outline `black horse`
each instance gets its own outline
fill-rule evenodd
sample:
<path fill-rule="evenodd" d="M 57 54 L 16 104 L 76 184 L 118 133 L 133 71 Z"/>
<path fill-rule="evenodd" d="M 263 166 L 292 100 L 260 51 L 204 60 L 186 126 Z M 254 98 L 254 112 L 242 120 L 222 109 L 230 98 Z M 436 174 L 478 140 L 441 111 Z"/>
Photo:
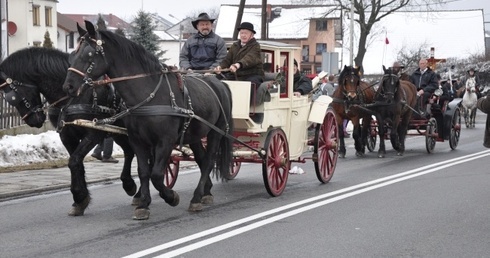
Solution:
<path fill-rule="evenodd" d="M 360 68 L 355 68 L 351 66 L 344 66 L 344 68 L 339 75 L 338 82 L 339 85 L 332 95 L 334 101 L 330 104 L 335 113 L 340 139 L 339 156 L 344 159 L 346 152 L 344 137 L 343 120 L 348 119 L 353 123 L 353 138 L 355 142 L 356 156 L 363 156 L 365 152 L 365 147 L 367 143 L 367 137 L 369 133 L 371 117 L 372 112 L 363 107 L 366 105 L 372 103 L 374 96 L 374 91 L 368 83 L 361 81 L 360 72 Z"/>
<path fill-rule="evenodd" d="M 75 55 L 64 85 L 65 91 L 72 95 L 80 94 L 89 86 L 94 86 L 109 81 L 113 82 L 117 90 L 129 108 L 111 119 L 125 117 L 130 142 L 136 154 L 138 162 L 138 172 L 141 183 L 142 192 L 140 205 L 135 210 L 133 219 L 148 219 L 151 199 L 149 187 L 149 179 L 165 201 L 175 207 L 179 202 L 178 194 L 164 185 L 161 171 L 169 161 L 172 149 L 177 145 L 188 144 L 201 171 L 201 176 L 188 210 L 197 211 L 202 210 L 202 203 L 210 203 L 214 200 L 211 191 L 212 185 L 210 173 L 215 167 L 216 177 L 223 179 L 230 169 L 233 161 L 232 153 L 233 141 L 229 135 L 233 130 L 231 91 L 227 85 L 212 76 L 184 76 L 171 70 L 172 68 L 160 63 L 156 57 L 147 51 L 140 45 L 109 31 L 96 31 L 92 23 L 85 21 L 86 31 L 78 26 L 81 42 Z M 106 73 L 111 79 L 104 81 L 96 80 Z M 206 137 L 206 147 L 202 142 L 202 137 Z"/>
<path fill-rule="evenodd" d="M 407 132 L 412 115 L 412 111 L 415 107 L 417 102 L 416 87 L 411 82 L 399 79 L 397 75 L 392 73 L 392 69 L 387 69 L 383 65 L 384 75 L 375 96 L 375 103 L 372 109 L 376 112 L 376 117 L 378 121 L 378 127 L 380 139 L 380 146 L 378 152 L 378 157 L 384 157 L 386 153 L 384 140 L 388 127 L 390 130 L 390 140 L 394 149 L 396 150 L 398 156 L 402 156 L 405 150 L 405 140 Z"/>
<path fill-rule="evenodd" d="M 69 54 L 53 49 L 36 47 L 23 49 L 13 53 L 0 64 L 0 83 L 6 100 L 18 110 L 26 124 L 32 127 L 41 127 L 47 119 L 41 98 L 41 93 L 50 105 L 48 111 L 50 123 L 58 130 L 60 138 L 70 156 L 68 165 L 71 173 L 71 191 L 73 195 L 74 203 L 68 215 L 76 216 L 83 215 L 85 209 L 90 202 L 90 198 L 85 178 L 85 172 L 83 162 L 84 158 L 96 144 L 100 142 L 108 134 L 104 131 L 71 125 L 63 126 L 62 121 L 68 122 L 78 119 L 85 119 L 89 120 L 106 118 L 115 112 L 121 102 L 114 94 L 114 90 L 109 87 L 101 87 L 85 93 L 75 98 L 69 98 L 62 88 L 69 65 Z M 113 137 L 116 143 L 123 149 L 125 160 L 120 179 L 123 183 L 123 188 L 129 196 L 135 195 L 137 187 L 131 175 L 131 164 L 134 154 L 129 144 L 128 137 L 122 134 L 114 134 Z M 123 126 L 122 121 L 118 121 L 118 126 Z"/>

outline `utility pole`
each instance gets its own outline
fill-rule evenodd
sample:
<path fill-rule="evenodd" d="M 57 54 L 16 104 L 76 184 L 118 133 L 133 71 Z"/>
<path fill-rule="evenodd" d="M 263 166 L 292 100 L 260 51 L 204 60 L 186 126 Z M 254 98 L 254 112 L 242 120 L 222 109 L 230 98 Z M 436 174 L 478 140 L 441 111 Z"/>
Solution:
<path fill-rule="evenodd" d="M 351 0 L 350 15 L 350 64 L 354 67 L 353 55 L 354 49 L 354 38 L 353 40 L 354 34 L 354 0 Z"/>

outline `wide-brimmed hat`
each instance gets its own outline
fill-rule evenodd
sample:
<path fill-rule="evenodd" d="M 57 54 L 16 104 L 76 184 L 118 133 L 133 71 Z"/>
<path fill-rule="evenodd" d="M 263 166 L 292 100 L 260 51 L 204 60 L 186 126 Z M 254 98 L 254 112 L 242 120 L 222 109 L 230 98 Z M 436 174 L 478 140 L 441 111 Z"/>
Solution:
<path fill-rule="evenodd" d="M 470 71 L 475 72 L 476 72 L 475 68 L 471 67 L 473 68 L 471 68 L 466 72 L 469 73 Z"/>
<path fill-rule="evenodd" d="M 239 27 L 238 26 L 237 31 L 240 31 L 242 29 L 246 29 L 254 33 L 255 35 L 256 33 L 255 29 L 254 31 L 254 25 L 249 22 L 244 22 L 242 23 L 241 23 Z"/>
<path fill-rule="evenodd" d="M 200 14 L 199 14 L 198 18 L 195 20 L 191 22 L 194 28 L 197 29 L 197 25 L 199 21 L 210 21 L 212 24 L 215 20 L 216 19 L 211 19 L 207 13 L 202 13 Z"/>

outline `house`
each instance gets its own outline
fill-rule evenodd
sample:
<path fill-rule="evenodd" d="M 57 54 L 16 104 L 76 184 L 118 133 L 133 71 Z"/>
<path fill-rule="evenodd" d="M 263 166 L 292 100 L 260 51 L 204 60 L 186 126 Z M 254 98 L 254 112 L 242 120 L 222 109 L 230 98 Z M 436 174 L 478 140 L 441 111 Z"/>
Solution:
<path fill-rule="evenodd" d="M 267 11 L 268 15 L 268 21 L 266 25 L 266 40 L 275 41 L 296 45 L 301 47 L 302 51 L 295 57 L 300 64 L 302 71 L 307 74 L 318 73 L 323 70 L 322 65 L 324 54 L 339 52 L 342 44 L 342 35 L 340 13 L 332 10 L 333 6 L 323 5 L 268 5 Z M 220 14 L 217 21 L 216 33 L 227 41 L 232 40 L 239 6 L 235 5 L 223 4 L 220 8 Z M 258 40 L 262 39 L 262 30 L 261 25 L 262 9 L 261 5 L 246 5 L 243 13 L 242 22 L 251 22 L 257 32 L 255 36 Z"/>
<path fill-rule="evenodd" d="M 42 46 L 46 32 L 48 32 L 54 47 L 57 47 L 57 40 L 58 36 L 57 29 L 57 15 L 56 8 L 57 0 L 17 0 L 8 2 L 7 23 L 8 21 L 8 43 L 2 45 L 2 52 L 6 53 L 6 55 L 26 47 L 37 46 Z M 4 51 L 3 47 L 7 45 L 8 49 Z"/>

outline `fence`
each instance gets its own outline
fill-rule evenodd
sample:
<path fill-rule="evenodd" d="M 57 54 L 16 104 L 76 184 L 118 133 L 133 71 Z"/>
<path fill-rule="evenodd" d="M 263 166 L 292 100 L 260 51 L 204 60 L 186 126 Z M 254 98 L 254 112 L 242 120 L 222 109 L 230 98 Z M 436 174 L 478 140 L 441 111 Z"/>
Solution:
<path fill-rule="evenodd" d="M 20 126 L 25 124 L 21 118 L 20 114 L 18 112 L 14 107 L 7 103 L 7 101 L 2 97 L 0 100 L 1 104 L 0 109 L 0 130 L 10 129 L 16 127 Z"/>

